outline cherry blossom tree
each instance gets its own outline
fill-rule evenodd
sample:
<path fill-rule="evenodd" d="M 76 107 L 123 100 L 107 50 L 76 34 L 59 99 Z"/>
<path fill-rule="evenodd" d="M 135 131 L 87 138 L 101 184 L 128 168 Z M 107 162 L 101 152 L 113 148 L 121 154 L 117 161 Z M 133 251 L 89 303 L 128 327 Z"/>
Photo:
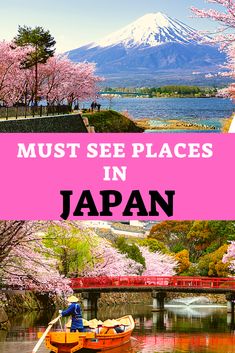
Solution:
<path fill-rule="evenodd" d="M 228 248 L 227 252 L 223 257 L 222 262 L 226 264 L 227 263 L 229 263 L 229 267 L 230 271 L 234 274 L 235 272 L 235 241 L 231 241 L 231 242 Z"/>
<path fill-rule="evenodd" d="M 31 49 L 27 47 L 17 47 L 13 44 L 5 41 L 1 41 L 0 44 L 0 99 L 4 104 L 9 105 L 13 104 L 21 98 L 23 90 L 23 71 L 21 67 L 21 64 L 23 60 L 30 51 Z"/>
<path fill-rule="evenodd" d="M 102 79 L 95 75 L 95 65 L 91 63 L 74 63 L 65 56 L 57 55 L 48 60 L 47 63 L 39 66 L 39 83 L 38 83 L 40 95 L 42 97 L 46 100 L 48 104 L 60 104 L 66 101 L 71 105 L 77 100 L 80 101 L 88 99 L 93 99 L 96 97 L 98 89 L 97 85 Z"/>
<path fill-rule="evenodd" d="M 89 99 L 93 99 L 93 100 L 97 98 L 98 87 L 98 83 L 104 79 L 95 75 L 96 65 L 93 63 L 73 63 L 73 74 L 71 78 L 67 83 L 67 87 L 64 87 L 64 90 L 67 94 L 67 100 L 71 106 L 75 101 L 83 101 Z"/>
<path fill-rule="evenodd" d="M 216 34 L 212 36 L 210 42 L 216 44 L 220 45 L 221 50 L 225 51 L 228 57 L 228 62 L 225 67 L 229 71 L 221 74 L 224 76 L 229 76 L 235 79 L 235 32 L 234 34 L 235 26 L 235 0 L 207 0 L 206 2 L 218 5 L 221 5 L 221 11 L 216 9 L 200 9 L 193 7 L 192 8 L 193 13 L 197 16 L 203 18 L 207 18 L 212 20 L 218 22 L 220 26 L 216 32 Z M 232 98 L 235 98 L 235 85 L 231 84 L 226 92 L 228 92 Z"/>
<path fill-rule="evenodd" d="M 147 247 L 141 247 L 140 249 L 145 259 L 146 263 L 146 269 L 144 266 L 129 258 L 125 254 L 121 254 L 118 250 L 111 245 L 111 243 L 104 239 L 101 239 L 98 246 L 94 249 L 93 254 L 93 263 L 88 266 L 80 275 L 85 277 L 108 276 L 137 276 L 141 275 L 146 276 L 172 276 L 176 274 L 177 261 L 173 257 L 159 252 L 155 253 L 150 252 Z"/>
<path fill-rule="evenodd" d="M 146 267 L 146 268 L 143 273 L 143 276 L 172 276 L 176 275 L 176 269 L 178 264 L 174 257 L 169 255 L 158 252 L 150 252 L 147 247 L 141 247 L 140 249 L 145 259 Z"/>
<path fill-rule="evenodd" d="M 235 34 L 231 30 L 235 30 L 235 4 L 234 0 L 206 0 L 206 2 L 214 4 L 221 5 L 221 11 L 214 9 L 199 9 L 192 6 L 191 8 L 194 14 L 199 17 L 203 18 L 207 18 L 217 22 L 221 25 L 216 32 L 215 36 L 211 40 L 215 43 L 219 43 L 223 49 L 228 49 L 228 46 L 233 45 L 235 40 Z"/>
<path fill-rule="evenodd" d="M 95 75 L 96 66 L 92 63 L 74 63 L 65 56 L 60 55 L 56 55 L 48 59 L 46 63 L 38 64 L 37 71 L 37 95 L 42 100 L 46 100 L 47 104 L 68 104 L 72 106 L 73 102 L 89 99 L 95 99 L 98 91 L 98 83 L 103 79 Z M 9 106 L 21 102 L 28 106 L 35 101 L 35 76 L 32 68 L 25 68 L 22 64 L 32 49 L 29 47 L 17 47 L 13 44 L 4 41 L 0 43 L 0 101 Z"/>
<path fill-rule="evenodd" d="M 110 242 L 104 239 L 100 239 L 97 247 L 93 249 L 92 261 L 84 270 L 80 275 L 86 277 L 112 276 L 133 276 L 140 275 L 143 270 L 143 266 L 135 261 L 130 259 L 125 255 L 120 253 L 117 249 L 112 246 Z"/>
<path fill-rule="evenodd" d="M 52 260 L 50 252 L 43 244 L 42 240 L 43 234 L 40 230 L 42 229 L 42 224 L 37 222 L 13 221 L 0 221 L 0 231 L 1 235 L 0 240 L 0 279 L 1 285 L 10 287 L 11 288 L 20 288 L 44 292 L 61 294 L 70 292 L 69 281 L 59 274 L 56 261 Z"/>

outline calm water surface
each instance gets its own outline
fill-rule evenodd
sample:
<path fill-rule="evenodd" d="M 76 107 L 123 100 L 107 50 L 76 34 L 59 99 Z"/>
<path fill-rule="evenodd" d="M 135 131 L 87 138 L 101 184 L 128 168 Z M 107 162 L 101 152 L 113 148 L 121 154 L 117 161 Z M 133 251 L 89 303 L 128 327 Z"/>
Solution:
<path fill-rule="evenodd" d="M 220 307 L 168 307 L 164 314 L 152 313 L 150 306 L 131 305 L 107 308 L 100 310 L 96 316 L 103 320 L 109 318 L 119 317 L 126 314 L 132 314 L 136 321 L 136 327 L 133 333 L 133 337 L 130 343 L 118 349 L 108 351 L 112 353 L 184 353 L 188 352 L 193 353 L 235 353 L 235 332 L 231 324 L 230 317 L 227 317 L 226 308 Z M 12 318 L 12 327 L 9 333 L 4 332 L 0 332 L 0 353 L 31 353 L 33 347 L 36 341 L 36 331 L 44 329 L 51 317 L 50 313 L 30 314 Z M 38 353 L 45 353 L 48 351 L 42 346 Z"/>
<path fill-rule="evenodd" d="M 217 130 L 221 128 L 221 122 L 226 118 L 230 117 L 234 109 L 234 106 L 230 99 L 208 98 L 160 98 L 156 99 L 144 98 L 115 98 L 111 103 L 111 109 L 121 112 L 127 111 L 135 119 L 146 118 L 150 119 L 152 125 L 157 125 L 161 124 L 158 119 L 166 120 L 171 119 L 178 119 L 193 123 L 215 126 Z M 107 99 L 101 99 L 102 108 L 109 108 L 109 103 Z M 87 103 L 85 106 L 90 107 Z"/>

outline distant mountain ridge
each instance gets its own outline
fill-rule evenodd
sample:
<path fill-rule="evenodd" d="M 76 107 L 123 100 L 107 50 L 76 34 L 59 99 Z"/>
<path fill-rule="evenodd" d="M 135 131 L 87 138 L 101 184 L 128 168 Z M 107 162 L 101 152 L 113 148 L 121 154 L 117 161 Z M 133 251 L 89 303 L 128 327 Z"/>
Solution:
<path fill-rule="evenodd" d="M 193 72 L 199 72 L 204 81 L 204 74 L 210 72 L 214 72 L 219 66 L 223 64 L 226 58 L 216 47 L 209 45 L 201 44 L 199 36 L 196 31 L 187 25 L 162 13 L 158 12 L 145 15 L 132 23 L 96 42 L 78 48 L 68 53 L 70 59 L 76 62 L 81 61 L 97 62 L 98 73 L 107 78 L 108 82 L 113 80 L 118 84 L 126 80 L 129 84 L 139 81 L 139 83 L 151 81 L 164 81 L 164 77 L 168 77 L 167 82 L 169 85 L 169 73 L 173 80 L 182 80 L 182 73 L 185 73 L 184 80 L 194 80 L 200 77 L 194 77 Z"/>

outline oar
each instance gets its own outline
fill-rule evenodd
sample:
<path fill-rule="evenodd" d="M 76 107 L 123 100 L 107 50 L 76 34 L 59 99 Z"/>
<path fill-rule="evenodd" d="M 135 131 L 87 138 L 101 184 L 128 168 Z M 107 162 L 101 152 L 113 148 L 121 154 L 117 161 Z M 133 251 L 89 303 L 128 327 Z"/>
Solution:
<path fill-rule="evenodd" d="M 59 319 L 59 322 L 61 330 L 63 330 L 62 322 L 61 321 L 61 316 Z"/>
<path fill-rule="evenodd" d="M 61 315 L 59 315 L 59 316 L 50 322 L 47 328 L 35 346 L 32 351 L 32 353 L 36 353 L 40 347 L 46 337 L 48 333 L 51 329 L 54 324 L 60 319 Z"/>
<path fill-rule="evenodd" d="M 131 336 L 130 338 L 135 341 L 137 341 L 137 339 L 135 337 Z"/>

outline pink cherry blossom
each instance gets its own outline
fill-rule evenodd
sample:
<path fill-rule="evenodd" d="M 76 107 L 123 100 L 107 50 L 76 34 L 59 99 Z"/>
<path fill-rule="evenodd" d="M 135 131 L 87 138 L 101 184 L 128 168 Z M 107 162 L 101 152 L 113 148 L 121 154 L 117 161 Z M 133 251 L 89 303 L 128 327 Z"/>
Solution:
<path fill-rule="evenodd" d="M 11 43 L 4 41 L 0 42 L 0 101 L 7 105 L 12 105 L 21 98 L 23 91 L 22 80 L 23 76 L 22 63 L 23 60 L 30 51 L 30 48 L 23 47 L 25 48 L 15 46 Z"/>
<path fill-rule="evenodd" d="M 48 59 L 47 63 L 38 65 L 38 96 L 49 104 L 63 104 L 67 103 L 72 105 L 75 101 L 81 101 L 89 99 L 95 99 L 97 95 L 99 82 L 103 80 L 95 74 L 96 66 L 92 63 L 74 63 L 65 56 L 57 55 Z M 14 44 L 3 41 L 0 44 L 0 101 L 9 106 L 21 102 L 28 105 L 34 102 L 35 81 L 34 68 L 23 68 L 23 63 L 25 59 L 30 52 L 31 47 L 16 47 Z"/>
<path fill-rule="evenodd" d="M 177 263 L 172 256 L 159 253 L 161 252 L 154 253 L 150 252 L 146 247 L 141 247 L 140 249 L 145 259 L 146 265 L 146 269 L 142 265 L 129 258 L 125 254 L 121 254 L 111 243 L 104 239 L 100 239 L 98 245 L 93 252 L 93 264 L 88 266 L 83 272 L 80 276 L 88 277 L 109 276 L 136 276 L 140 275 L 149 276 L 172 276 L 176 274 L 175 270 L 177 266 Z"/>
<path fill-rule="evenodd" d="M 214 4 L 221 5 L 221 11 L 213 9 L 200 9 L 193 7 L 192 8 L 193 13 L 198 17 L 211 19 L 212 20 L 218 22 L 220 26 L 214 35 L 211 36 L 210 42 L 216 44 L 220 46 L 221 50 L 225 51 L 228 57 L 228 63 L 223 67 L 228 70 L 227 73 L 222 73 L 223 76 L 227 75 L 235 79 L 235 32 L 234 34 L 235 26 L 235 0 L 207 0 L 206 2 Z M 228 91 L 231 97 L 235 99 L 234 84 L 229 86 Z"/>
<path fill-rule="evenodd" d="M 229 263 L 229 267 L 232 273 L 235 273 L 235 241 L 232 241 L 229 246 L 227 252 L 223 257 L 222 262 L 225 263 Z"/>
<path fill-rule="evenodd" d="M 146 264 L 146 268 L 143 273 L 143 276 L 173 276 L 176 274 L 177 262 L 172 256 L 158 252 L 154 253 L 155 252 L 151 252 L 145 247 L 141 247 L 140 249 L 145 260 Z"/>
<path fill-rule="evenodd" d="M 19 289 L 25 289 L 34 291 L 54 293 L 60 294 L 65 293 L 69 293 L 71 290 L 69 286 L 70 281 L 59 274 L 56 261 L 52 260 L 50 255 L 50 250 L 44 246 L 42 240 L 43 234 L 41 230 L 44 225 L 39 222 L 11 221 L 0 221 L 0 228 L 1 235 L 0 242 L 0 282 L 7 287 Z"/>
<path fill-rule="evenodd" d="M 110 242 L 104 239 L 100 239 L 98 245 L 93 250 L 92 259 L 93 257 L 93 263 L 88 265 L 86 269 L 79 275 L 86 277 L 112 276 L 134 276 L 142 274 L 143 269 L 142 265 L 130 259 L 125 255 L 120 253 L 116 248 L 112 246 Z"/>

